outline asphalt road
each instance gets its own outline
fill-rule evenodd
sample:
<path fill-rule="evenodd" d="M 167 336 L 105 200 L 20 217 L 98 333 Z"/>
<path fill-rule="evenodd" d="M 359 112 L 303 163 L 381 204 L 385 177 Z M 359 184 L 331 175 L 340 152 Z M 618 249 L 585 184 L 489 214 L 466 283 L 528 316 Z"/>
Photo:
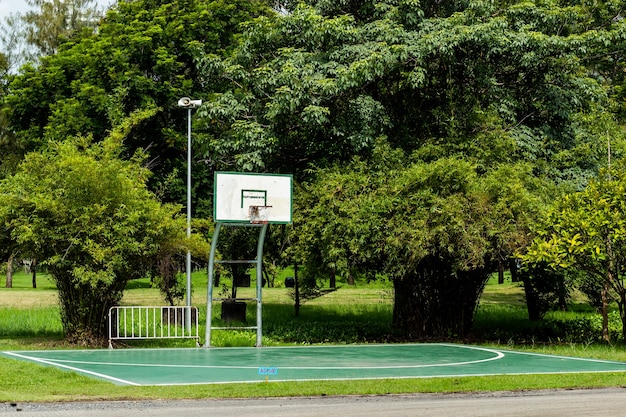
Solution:
<path fill-rule="evenodd" d="M 329 417 L 336 416 L 345 417 L 360 416 L 375 417 L 379 416 L 392 417 L 497 417 L 557 417 L 626 416 L 626 389 L 609 389 L 579 390 L 555 390 L 520 392 L 505 392 L 470 394 L 420 394 L 410 395 L 283 398 L 226 400 L 165 401 L 141 401 L 97 402 L 0 404 L 0 416 L 18 413 L 23 417 L 52 417 L 56 416 L 79 417 L 99 417 L 136 416 L 169 417 L 177 416 L 192 417 Z"/>

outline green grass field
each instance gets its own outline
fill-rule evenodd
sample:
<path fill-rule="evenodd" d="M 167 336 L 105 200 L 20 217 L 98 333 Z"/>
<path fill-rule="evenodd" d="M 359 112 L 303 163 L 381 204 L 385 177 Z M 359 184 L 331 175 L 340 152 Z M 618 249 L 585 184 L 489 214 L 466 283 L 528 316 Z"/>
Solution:
<path fill-rule="evenodd" d="M 181 387 L 121 387 L 72 373 L 0 357 L 0 401 L 37 401 L 119 399 L 143 399 L 320 395 L 375 394 L 427 392 L 459 392 L 558 388 L 608 387 L 623 385 L 623 374 L 598 374 L 523 376 L 472 377 L 371 381 L 346 381 L 208 385 Z M 264 289 L 264 345 L 316 343 L 356 343 L 381 342 L 381 336 L 389 335 L 392 310 L 392 291 L 390 286 L 383 283 L 348 285 L 341 283 L 338 290 L 306 302 L 301 308 L 300 317 L 294 317 L 293 300 L 280 279 L 277 288 Z M 547 330 L 559 332 L 554 323 L 583 321 L 594 324 L 596 319 L 591 311 L 583 309 L 568 313 L 556 312 L 546 319 L 545 328 L 529 322 L 525 316 L 523 292 L 518 285 L 510 282 L 503 285 L 491 281 L 487 286 L 476 319 L 477 333 L 491 336 L 479 341 L 482 345 L 553 354 L 626 361 L 626 351 L 621 344 L 606 346 L 592 341 L 573 343 L 567 337 L 535 339 Z M 0 350 L 18 350 L 75 348 L 64 343 L 53 283 L 44 275 L 38 275 L 38 289 L 31 289 L 30 275 L 16 274 L 13 289 L 0 288 Z M 123 300 L 124 305 L 164 305 L 159 292 L 146 280 L 131 282 Z M 225 332 L 215 332 L 213 346 L 253 346 L 255 335 L 250 332 Z M 199 306 L 201 324 L 206 310 L 206 273 L 196 273 L 193 277 L 193 304 Z M 150 347 L 163 345 L 152 341 L 133 342 L 133 346 Z M 193 346 L 193 342 L 183 341 L 166 345 Z M 253 290 L 240 288 L 240 297 Z"/>

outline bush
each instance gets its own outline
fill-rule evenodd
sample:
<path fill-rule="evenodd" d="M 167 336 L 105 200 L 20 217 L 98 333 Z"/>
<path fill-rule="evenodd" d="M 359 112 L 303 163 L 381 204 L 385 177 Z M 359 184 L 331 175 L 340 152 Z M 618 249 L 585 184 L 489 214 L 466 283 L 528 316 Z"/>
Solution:
<path fill-rule="evenodd" d="M 602 343 L 602 317 L 598 314 L 571 318 L 548 318 L 540 321 L 516 320 L 509 322 L 504 321 L 487 323 L 483 322 L 476 326 L 473 338 L 482 341 L 494 341 L 518 344 L 537 343 L 575 343 L 588 344 L 598 342 Z M 611 312 L 609 316 L 609 331 L 614 341 L 621 341 L 621 324 L 618 312 Z"/>

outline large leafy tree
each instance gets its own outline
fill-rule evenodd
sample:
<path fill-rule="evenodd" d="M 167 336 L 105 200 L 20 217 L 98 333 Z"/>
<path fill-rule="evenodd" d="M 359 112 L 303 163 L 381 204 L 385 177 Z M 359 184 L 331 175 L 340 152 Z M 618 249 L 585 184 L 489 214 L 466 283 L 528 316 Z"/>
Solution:
<path fill-rule="evenodd" d="M 131 279 L 144 276 L 166 252 L 181 252 L 185 247 L 184 221 L 175 219 L 180 207 L 161 204 L 146 186 L 150 173 L 144 166 L 145 154 L 139 153 L 129 161 L 121 159 L 121 137 L 135 126 L 126 124 L 117 128 L 102 142 L 95 144 L 88 138 L 79 138 L 53 143 L 45 150 L 28 154 L 20 164 L 15 174 L 3 180 L 0 186 L 0 222 L 4 239 L 8 238 L 25 253 L 36 254 L 39 262 L 47 267 L 58 289 L 61 317 L 66 338 L 71 342 L 94 344 L 106 339 L 106 318 L 109 308 L 119 303 L 126 284 Z M 150 115 L 135 114 L 133 124 Z"/>
<path fill-rule="evenodd" d="M 485 175 L 478 175 L 475 164 L 455 157 L 429 162 L 397 158 L 403 153 L 390 150 L 388 145 L 377 145 L 370 161 L 357 160 L 344 167 L 323 170 L 315 181 L 306 184 L 299 197 L 292 256 L 306 266 L 307 271 L 323 268 L 343 273 L 384 274 L 392 280 L 395 290 L 393 325 L 407 336 L 414 338 L 464 336 L 470 331 L 475 310 L 486 281 L 495 267 L 498 254 L 526 244 L 529 226 L 540 213 L 543 205 L 538 189 L 542 185 L 532 177 L 528 165 L 504 166 Z"/>
<path fill-rule="evenodd" d="M 69 136 L 90 134 L 97 141 L 102 140 L 114 126 L 134 111 L 154 106 L 160 109 L 154 116 L 143 121 L 141 128 L 131 132 L 125 143 L 130 157 L 136 149 L 145 149 L 149 157 L 147 161 L 155 174 L 151 186 L 170 200 L 183 202 L 186 146 L 186 112 L 177 107 L 177 100 L 184 95 L 202 99 L 215 85 L 202 85 L 193 57 L 198 53 L 224 55 L 234 46 L 241 22 L 269 11 L 264 1 L 222 0 L 137 0 L 118 2 L 99 23 L 96 33 L 82 32 L 67 39 L 58 46 L 56 54 L 42 58 L 37 66 L 26 67 L 10 86 L 10 93 L 6 100 L 10 131 L 15 135 L 11 148 L 1 147 L 3 156 L 10 152 L 19 156 L 39 148 L 50 140 L 61 141 Z M 207 197 L 210 160 L 194 151 L 194 195 L 202 203 Z M 193 207 L 207 211 L 196 200 Z"/>
<path fill-rule="evenodd" d="M 220 60 L 210 55 L 201 60 L 205 80 L 230 80 L 233 88 L 219 95 L 199 113 L 212 140 L 206 146 L 227 166 L 243 169 L 295 172 L 297 179 L 306 180 L 313 196 L 296 209 L 308 214 L 297 227 L 313 226 L 305 235 L 316 245 L 301 253 L 300 260 L 312 259 L 325 269 L 343 265 L 353 268 L 365 259 L 378 260 L 397 285 L 395 324 L 406 323 L 406 333 L 420 336 L 443 335 L 446 326 L 457 335 L 466 332 L 476 298 L 495 259 L 507 258 L 525 244 L 532 213 L 539 212 L 544 191 L 557 184 L 581 188 L 602 163 L 606 143 L 593 134 L 606 119 L 606 93 L 599 79 L 581 63 L 593 51 L 606 51 L 606 45 L 620 46 L 622 21 L 605 17 L 599 30 L 590 30 L 590 12 L 584 6 L 536 3 L 372 1 L 317 1 L 311 6 L 286 2 L 287 14 L 260 18 L 249 24 L 242 43 L 231 60 Z M 435 323 L 435 317 L 447 317 L 448 309 L 438 296 L 459 287 L 469 298 L 457 310 L 466 319 Z M 392 170 L 372 158 L 380 142 L 401 154 Z M 357 179 L 341 168 L 356 156 L 370 166 L 366 172 L 347 164 L 361 176 Z M 338 166 L 340 175 L 315 169 Z M 335 207 L 333 197 L 344 196 L 346 203 Z M 392 197 L 387 211 L 380 209 L 388 194 Z M 369 216 L 359 214 L 362 207 L 375 209 Z M 380 178 L 388 178 L 384 186 L 375 185 Z"/>
<path fill-rule="evenodd" d="M 583 24 L 586 14 L 575 8 L 524 4 L 506 7 L 472 4 L 447 18 L 427 18 L 417 2 L 346 2 L 371 6 L 364 16 L 335 13 L 323 14 L 311 7 L 299 6 L 289 15 L 260 18 L 248 27 L 244 40 L 233 59 L 221 63 L 213 57 L 204 58 L 204 73 L 208 79 L 231 80 L 235 88 L 219 96 L 204 111 L 207 128 L 215 134 L 214 149 L 222 160 L 245 169 L 291 170 L 297 172 L 334 161 L 350 159 L 354 155 L 368 156 L 377 137 L 384 135 L 393 146 L 409 152 L 419 151 L 425 159 L 460 153 L 479 159 L 487 167 L 495 163 L 524 159 L 535 162 L 538 171 L 563 180 L 584 180 L 597 166 L 598 144 L 583 136 L 587 127 L 579 115 L 605 96 L 601 86 L 585 74 L 579 59 L 606 42 L 619 41 L 619 34 L 608 31 L 586 33 Z M 554 30 L 558 25 L 568 27 L 567 31 Z"/>

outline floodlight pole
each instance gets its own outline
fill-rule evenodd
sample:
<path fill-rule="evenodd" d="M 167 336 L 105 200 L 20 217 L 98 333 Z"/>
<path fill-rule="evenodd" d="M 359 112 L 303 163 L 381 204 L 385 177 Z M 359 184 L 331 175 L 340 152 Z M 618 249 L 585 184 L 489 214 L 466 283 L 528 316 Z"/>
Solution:
<path fill-rule="evenodd" d="M 187 163 L 187 227 L 186 234 L 188 240 L 191 236 L 191 162 L 192 156 L 191 145 L 191 126 L 192 108 L 188 107 L 188 120 Z M 190 312 L 191 302 L 191 253 L 188 248 L 186 256 L 186 306 L 188 307 L 186 310 L 186 328 L 188 332 L 191 331 L 191 316 Z"/>
<path fill-rule="evenodd" d="M 192 141 L 191 137 L 192 127 L 192 110 L 202 104 L 202 100 L 192 100 L 187 97 L 183 97 L 178 102 L 179 107 L 183 107 L 188 109 L 188 124 L 187 135 L 188 139 L 187 144 L 187 228 L 186 233 L 188 240 L 191 236 L 191 204 L 192 182 L 191 172 L 192 150 Z M 188 248 L 186 256 L 186 313 L 185 317 L 186 329 L 189 334 L 191 331 L 191 260 L 191 253 Z"/>

